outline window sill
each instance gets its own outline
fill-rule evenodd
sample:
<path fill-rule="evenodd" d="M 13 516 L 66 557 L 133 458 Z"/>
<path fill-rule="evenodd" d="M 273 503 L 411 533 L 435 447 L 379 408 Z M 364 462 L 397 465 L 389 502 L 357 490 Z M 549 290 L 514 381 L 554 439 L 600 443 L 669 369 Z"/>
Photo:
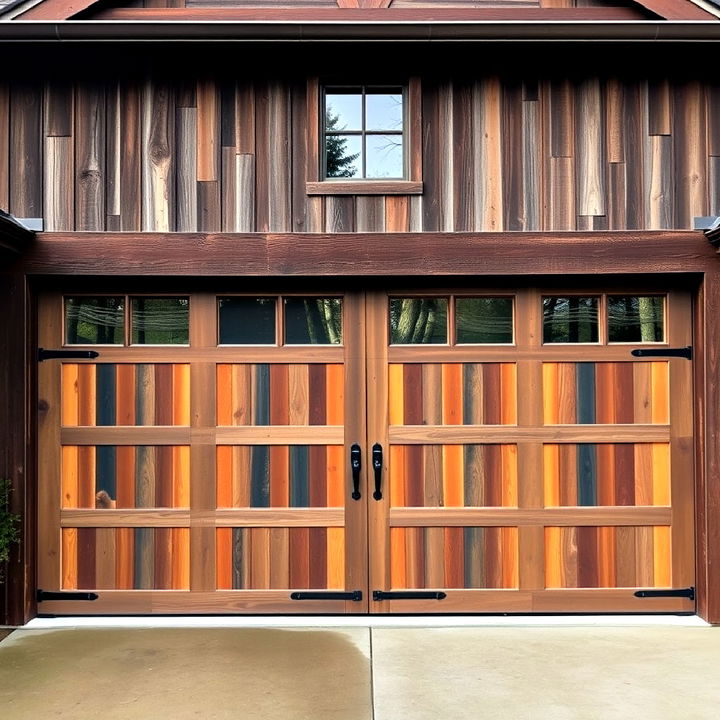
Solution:
<path fill-rule="evenodd" d="M 423 193 L 423 183 L 419 181 L 391 180 L 385 181 L 363 180 L 335 181 L 329 180 L 327 181 L 307 181 L 306 186 L 306 194 L 311 195 L 419 195 Z"/>

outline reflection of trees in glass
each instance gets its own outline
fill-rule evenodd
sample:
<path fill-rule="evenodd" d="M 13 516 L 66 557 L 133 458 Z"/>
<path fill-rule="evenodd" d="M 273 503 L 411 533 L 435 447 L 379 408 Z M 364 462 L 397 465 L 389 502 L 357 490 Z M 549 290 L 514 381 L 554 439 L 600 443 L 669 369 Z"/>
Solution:
<path fill-rule="evenodd" d="M 308 332 L 311 344 L 340 344 L 342 340 L 342 304 L 340 299 L 308 299 L 304 301 Z"/>
<path fill-rule="evenodd" d="M 543 338 L 545 343 L 585 343 L 598 341 L 598 314 L 596 298 L 569 297 L 550 297 L 543 300 L 544 319 Z"/>
<path fill-rule="evenodd" d="M 123 299 L 111 297 L 89 298 L 68 298 L 66 302 L 66 343 L 71 344 L 117 344 L 123 341 L 124 312 Z"/>
<path fill-rule="evenodd" d="M 442 343 L 446 342 L 446 328 L 447 301 L 443 298 L 405 298 L 391 300 L 390 309 L 391 343 L 396 344 L 413 344 Z"/>
<path fill-rule="evenodd" d="M 336 135 L 326 135 L 325 142 L 326 168 L 326 177 L 332 178 L 347 177 L 354 177 L 357 171 L 353 163 L 361 154 L 347 154 L 347 137 Z M 326 108 L 325 125 L 326 133 L 345 129 L 337 127 L 339 115 L 332 113 L 331 107 Z"/>
<path fill-rule="evenodd" d="M 659 296 L 629 296 L 625 297 L 608 297 L 609 337 L 610 342 L 657 342 L 663 340 L 663 298 Z"/>

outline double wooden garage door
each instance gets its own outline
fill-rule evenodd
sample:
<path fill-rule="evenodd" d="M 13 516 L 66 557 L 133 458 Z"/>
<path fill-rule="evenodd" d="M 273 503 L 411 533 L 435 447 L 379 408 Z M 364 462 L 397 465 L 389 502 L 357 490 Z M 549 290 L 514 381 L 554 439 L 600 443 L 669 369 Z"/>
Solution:
<path fill-rule="evenodd" d="M 373 613 L 693 611 L 694 554 L 692 415 L 692 361 L 671 351 L 691 345 L 690 297 L 683 293 L 567 291 L 542 288 L 494 291 L 213 294 L 53 294 L 40 298 L 40 347 L 47 350 L 39 366 L 39 613 Z"/>

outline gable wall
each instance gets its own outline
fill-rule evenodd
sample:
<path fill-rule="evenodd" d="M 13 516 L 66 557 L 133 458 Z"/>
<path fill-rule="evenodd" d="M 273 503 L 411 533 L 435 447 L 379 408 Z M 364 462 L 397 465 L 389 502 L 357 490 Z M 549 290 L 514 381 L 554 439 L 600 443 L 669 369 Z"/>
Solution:
<path fill-rule="evenodd" d="M 110 71 L 105 78 L 44 81 L 30 77 L 0 84 L 0 205 L 18 217 L 45 217 L 45 230 L 329 232 L 378 231 L 546 231 L 692 228 L 693 217 L 720 214 L 720 81 L 632 78 L 594 72 L 569 79 L 550 72 L 524 73 L 479 68 L 461 78 L 451 71 L 422 76 L 423 192 L 422 196 L 307 196 L 305 186 L 307 163 L 306 74 L 287 80 L 283 71 L 253 77 L 248 64 L 238 63 L 232 75 L 188 70 L 138 73 L 126 80 Z"/>

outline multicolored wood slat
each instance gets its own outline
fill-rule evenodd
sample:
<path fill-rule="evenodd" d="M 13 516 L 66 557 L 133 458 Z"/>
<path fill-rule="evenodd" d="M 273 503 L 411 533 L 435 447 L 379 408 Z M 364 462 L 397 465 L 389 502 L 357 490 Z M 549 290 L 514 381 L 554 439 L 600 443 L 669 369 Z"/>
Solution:
<path fill-rule="evenodd" d="M 645 526 L 641 527 L 545 527 L 545 582 L 547 588 L 603 588 L 626 587 L 671 587 L 672 580 L 671 528 L 666 526 Z"/>
<path fill-rule="evenodd" d="M 93 426 L 190 425 L 190 366 L 186 364 L 69 364 L 62 365 L 62 425 L 67 426 Z"/>
<path fill-rule="evenodd" d="M 63 446 L 62 451 L 62 508 L 114 508 L 190 507 L 190 446 Z"/>
<path fill-rule="evenodd" d="M 667 361 L 659 362 L 543 363 L 543 412 L 545 424 L 599 424 L 648 423 L 667 424 L 669 420 L 669 367 Z"/>
<path fill-rule="evenodd" d="M 342 425 L 344 421 L 344 367 L 340 364 L 279 364 L 218 364 L 217 369 L 217 423 L 222 426 L 283 425 Z"/>
<path fill-rule="evenodd" d="M 670 449 L 668 443 L 604 444 L 545 444 L 544 449 L 544 497 L 546 506 L 669 506 L 671 501 L 670 484 Z"/>
<path fill-rule="evenodd" d="M 409 527 L 405 528 L 390 528 L 390 553 L 391 585 L 393 589 L 417 588 L 518 588 L 519 582 L 518 529 L 513 527 Z"/>
<path fill-rule="evenodd" d="M 517 467 L 517 446 L 509 444 L 465 445 L 393 445 L 390 449 L 390 498 L 392 507 L 516 507 L 518 500 Z"/>
<path fill-rule="evenodd" d="M 391 425 L 494 425 L 515 424 L 517 420 L 517 390 L 516 367 L 515 363 L 407 363 L 389 365 L 389 420 Z"/>
<path fill-rule="evenodd" d="M 279 446 L 254 445 L 250 446 L 217 446 L 217 508 L 279 507 L 344 507 L 344 454 L 342 446 L 301 445 Z"/>
<path fill-rule="evenodd" d="M 63 528 L 62 533 L 62 588 L 67 590 L 74 589 L 144 589 L 189 590 L 190 560 L 190 532 L 188 528 L 149 528 Z"/>
<path fill-rule="evenodd" d="M 216 547 L 216 580 L 218 589 L 345 589 L 345 537 L 343 528 L 303 527 L 277 528 L 221 528 L 217 530 Z"/>

